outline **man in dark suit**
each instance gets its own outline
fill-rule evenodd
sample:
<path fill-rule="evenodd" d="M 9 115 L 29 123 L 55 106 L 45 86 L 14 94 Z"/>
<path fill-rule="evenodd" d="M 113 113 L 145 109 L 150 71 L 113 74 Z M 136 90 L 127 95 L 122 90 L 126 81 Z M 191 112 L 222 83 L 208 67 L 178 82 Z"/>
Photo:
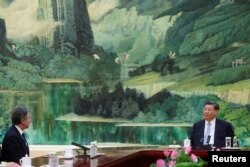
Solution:
<path fill-rule="evenodd" d="M 26 155 L 30 156 L 29 155 L 29 147 L 27 142 L 23 133 L 25 129 L 27 129 L 28 128 L 31 121 L 31 119 L 27 108 L 23 107 L 18 107 L 13 110 L 12 117 L 12 125 L 8 130 L 6 133 L 2 143 L 2 161 L 10 162 L 14 162 L 20 164 L 20 159 Z"/>
<path fill-rule="evenodd" d="M 203 115 L 204 119 L 198 122 L 194 123 L 193 128 L 192 126 L 191 140 L 191 144 L 193 148 L 197 149 L 202 148 L 205 146 L 212 146 L 218 148 L 225 147 L 225 138 L 227 137 L 231 137 L 232 141 L 234 136 L 234 131 L 232 125 L 228 122 L 216 118 L 219 111 L 219 106 L 217 103 L 211 102 L 206 102 L 204 106 L 204 108 Z"/>

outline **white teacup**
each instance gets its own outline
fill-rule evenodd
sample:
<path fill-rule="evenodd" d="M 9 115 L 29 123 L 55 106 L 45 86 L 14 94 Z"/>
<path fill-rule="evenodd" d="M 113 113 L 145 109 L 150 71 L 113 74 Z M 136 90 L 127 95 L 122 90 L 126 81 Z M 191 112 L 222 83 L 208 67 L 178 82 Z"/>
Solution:
<path fill-rule="evenodd" d="M 59 163 L 59 158 L 54 154 L 55 155 L 52 154 L 50 155 L 49 156 L 49 167 L 58 167 Z"/>
<path fill-rule="evenodd" d="M 73 156 L 73 149 L 71 148 L 66 148 L 64 151 L 64 158 L 72 158 Z"/>
<path fill-rule="evenodd" d="M 73 160 L 64 160 L 64 163 L 66 167 L 73 167 Z"/>
<path fill-rule="evenodd" d="M 96 158 L 94 159 L 90 159 L 90 167 L 97 167 L 98 165 L 98 159 Z"/>
<path fill-rule="evenodd" d="M 20 161 L 19 161 L 22 167 L 31 167 L 31 159 L 30 156 L 29 158 L 27 154 L 26 156 L 21 158 Z"/>

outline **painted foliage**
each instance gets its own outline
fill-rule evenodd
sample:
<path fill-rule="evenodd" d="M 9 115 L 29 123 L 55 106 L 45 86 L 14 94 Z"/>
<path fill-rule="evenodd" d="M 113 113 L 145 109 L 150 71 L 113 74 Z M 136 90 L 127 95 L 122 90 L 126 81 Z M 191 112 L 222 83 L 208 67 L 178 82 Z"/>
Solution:
<path fill-rule="evenodd" d="M 13 107 L 19 105 L 25 105 L 29 107 L 32 117 L 32 124 L 28 131 L 30 143 L 37 144 L 69 144 L 73 141 L 86 144 L 94 140 L 101 142 L 114 142 L 152 144 L 170 144 L 175 143 L 182 144 L 183 139 L 188 136 L 193 122 L 202 119 L 203 103 L 208 100 L 219 102 L 221 108 L 219 117 L 231 122 L 235 128 L 236 135 L 239 139 L 240 145 L 245 146 L 250 146 L 250 56 L 250 0 L 149 0 L 145 1 L 137 0 L 25 0 L 0 0 L 0 7 L 0 129 L 1 139 L 10 124 L 10 114 Z"/>

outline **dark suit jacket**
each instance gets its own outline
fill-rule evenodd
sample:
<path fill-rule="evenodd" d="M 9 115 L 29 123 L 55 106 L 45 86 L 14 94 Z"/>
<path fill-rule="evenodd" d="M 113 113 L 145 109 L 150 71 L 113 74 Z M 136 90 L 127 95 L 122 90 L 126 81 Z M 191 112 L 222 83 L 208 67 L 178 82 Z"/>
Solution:
<path fill-rule="evenodd" d="M 215 126 L 214 146 L 217 148 L 225 147 L 225 137 L 231 137 L 232 141 L 234 136 L 234 131 L 232 125 L 228 122 L 218 119 L 216 119 Z M 191 136 L 191 146 L 194 148 L 200 148 L 203 146 L 204 132 L 205 124 L 205 120 L 200 120 L 202 121 L 196 122 L 193 126 Z"/>
<path fill-rule="evenodd" d="M 29 148 L 25 140 L 19 132 L 17 128 L 14 126 L 13 126 L 9 128 L 3 140 L 2 145 L 2 160 L 4 161 L 11 162 L 11 161 L 15 162 L 19 164 L 19 160 L 27 154 L 28 156 L 29 154 Z"/>

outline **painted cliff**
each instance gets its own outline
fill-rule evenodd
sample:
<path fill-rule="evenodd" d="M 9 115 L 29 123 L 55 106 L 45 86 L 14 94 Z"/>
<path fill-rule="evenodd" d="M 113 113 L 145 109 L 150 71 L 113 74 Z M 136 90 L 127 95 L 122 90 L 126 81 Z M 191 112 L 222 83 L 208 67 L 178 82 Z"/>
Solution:
<path fill-rule="evenodd" d="M 46 20 L 50 20 L 56 23 L 53 31 L 49 30 L 47 36 L 41 37 L 41 43 L 46 46 L 53 48 L 56 51 L 60 51 L 68 53 L 75 55 L 79 57 L 81 52 L 90 53 L 94 52 L 94 39 L 92 29 L 90 23 L 89 15 L 87 9 L 87 5 L 85 0 L 74 0 L 70 1 L 66 0 L 39 0 L 39 3 L 37 11 L 37 18 L 39 21 Z"/>

